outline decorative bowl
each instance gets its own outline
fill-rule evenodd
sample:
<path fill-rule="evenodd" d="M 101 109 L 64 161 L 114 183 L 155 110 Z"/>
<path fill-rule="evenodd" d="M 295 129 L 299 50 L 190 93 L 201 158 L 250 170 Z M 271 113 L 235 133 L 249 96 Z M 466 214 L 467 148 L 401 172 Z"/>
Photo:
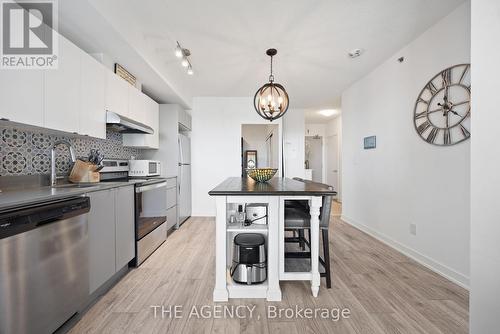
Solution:
<path fill-rule="evenodd" d="M 254 180 L 258 182 L 266 182 L 270 180 L 276 173 L 278 169 L 272 168 L 252 168 L 254 169 L 247 168 L 247 175 Z"/>

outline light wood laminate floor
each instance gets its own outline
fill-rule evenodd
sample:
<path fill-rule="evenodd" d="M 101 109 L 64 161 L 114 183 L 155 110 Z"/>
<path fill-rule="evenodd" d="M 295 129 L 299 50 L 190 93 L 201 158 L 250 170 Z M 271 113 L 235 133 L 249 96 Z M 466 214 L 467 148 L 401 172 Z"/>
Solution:
<path fill-rule="evenodd" d="M 72 329 L 71 333 L 311 333 L 448 333 L 453 334 L 468 333 L 468 292 L 387 246 L 343 222 L 337 217 L 340 207 L 337 203 L 331 220 L 330 235 L 333 277 L 333 287 L 327 290 L 322 278 L 319 298 L 312 298 L 309 282 L 281 282 L 283 301 L 279 303 L 255 299 L 237 299 L 224 304 L 230 306 L 247 305 L 256 306 L 253 319 L 205 319 L 188 316 L 192 306 L 215 305 L 211 300 L 214 283 L 214 241 L 215 223 L 214 218 L 192 218 L 168 238 L 167 242 L 140 267 L 131 271 L 93 306 Z M 336 321 L 329 319 L 267 319 L 266 312 L 268 304 L 280 307 L 349 308 L 351 313 L 349 318 Z M 155 317 L 152 305 L 183 305 L 183 317 L 178 319 Z"/>

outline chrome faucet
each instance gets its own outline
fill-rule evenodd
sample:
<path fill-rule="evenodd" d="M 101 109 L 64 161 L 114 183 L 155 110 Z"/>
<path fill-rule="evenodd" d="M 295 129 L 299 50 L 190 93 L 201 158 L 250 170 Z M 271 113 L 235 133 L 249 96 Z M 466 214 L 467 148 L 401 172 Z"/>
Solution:
<path fill-rule="evenodd" d="M 62 144 L 68 147 L 70 153 L 71 159 L 73 163 L 77 160 L 76 159 L 75 153 L 73 148 L 69 142 L 64 140 L 59 140 L 61 141 L 57 141 L 52 145 L 51 150 L 51 173 L 50 182 L 52 187 L 56 186 L 58 178 L 62 178 L 63 177 L 57 177 L 56 170 L 56 152 L 55 150 L 58 145 Z"/>

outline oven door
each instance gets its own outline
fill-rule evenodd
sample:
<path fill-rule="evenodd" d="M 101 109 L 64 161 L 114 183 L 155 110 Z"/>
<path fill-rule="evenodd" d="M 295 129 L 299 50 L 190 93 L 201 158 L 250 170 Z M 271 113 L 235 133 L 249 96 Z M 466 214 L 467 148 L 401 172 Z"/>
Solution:
<path fill-rule="evenodd" d="M 136 221 L 136 240 L 139 241 L 161 225 L 166 222 L 167 210 L 167 201 L 166 197 L 167 193 L 166 189 L 168 185 L 166 181 L 158 181 L 155 183 L 148 183 L 137 185 L 135 189 Z"/>

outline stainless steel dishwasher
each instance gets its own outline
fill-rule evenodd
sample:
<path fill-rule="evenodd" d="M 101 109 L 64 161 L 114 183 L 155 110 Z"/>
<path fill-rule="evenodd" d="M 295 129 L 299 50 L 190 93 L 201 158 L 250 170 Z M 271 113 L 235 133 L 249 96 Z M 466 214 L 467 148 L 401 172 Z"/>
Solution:
<path fill-rule="evenodd" d="M 88 296 L 89 286 L 88 259 L 88 231 L 87 214 L 90 209 L 90 202 L 88 197 L 75 197 L 59 201 L 39 204 L 0 212 L 0 334 L 15 333 L 52 333 L 82 308 Z"/>

